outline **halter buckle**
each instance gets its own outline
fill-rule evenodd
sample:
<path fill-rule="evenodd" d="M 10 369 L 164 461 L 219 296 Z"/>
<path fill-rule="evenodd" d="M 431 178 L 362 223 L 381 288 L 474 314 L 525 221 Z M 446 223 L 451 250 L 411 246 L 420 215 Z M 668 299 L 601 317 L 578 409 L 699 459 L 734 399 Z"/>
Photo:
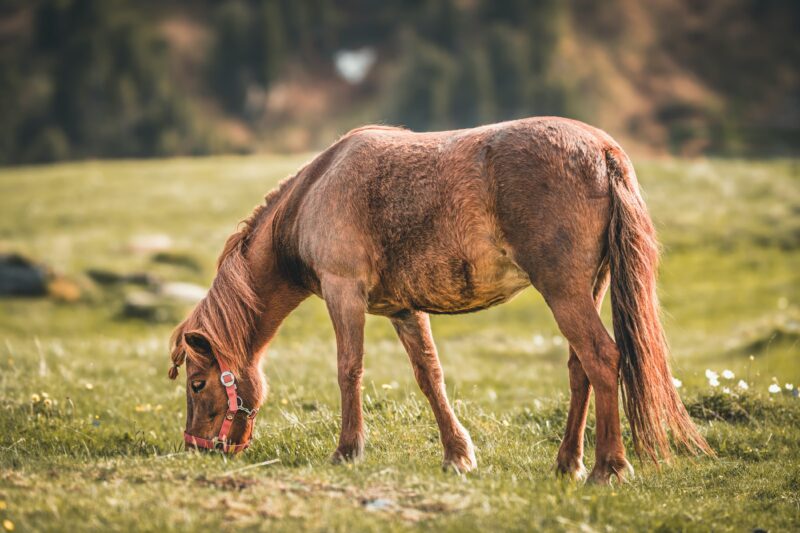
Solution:
<path fill-rule="evenodd" d="M 231 371 L 226 371 L 221 373 L 220 378 L 221 383 L 227 388 L 235 385 L 235 377 Z M 226 381 L 227 378 L 230 381 Z"/>

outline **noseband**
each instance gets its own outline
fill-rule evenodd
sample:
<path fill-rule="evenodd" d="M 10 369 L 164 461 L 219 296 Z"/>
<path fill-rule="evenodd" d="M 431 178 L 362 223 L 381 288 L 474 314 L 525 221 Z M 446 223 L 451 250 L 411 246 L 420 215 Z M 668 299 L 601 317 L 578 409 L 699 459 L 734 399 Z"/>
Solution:
<path fill-rule="evenodd" d="M 254 423 L 254 419 L 258 412 L 257 408 L 249 409 L 243 406 L 243 400 L 237 395 L 236 378 L 225 363 L 217 358 L 217 363 L 221 371 L 220 380 L 225 389 L 227 397 L 228 408 L 217 436 L 211 440 L 191 435 L 184 431 L 184 442 L 195 447 L 220 451 L 234 454 L 244 451 L 249 447 L 250 441 L 239 444 L 228 443 L 228 437 L 236 414 L 240 411 L 244 412 L 247 416 L 246 424 L 250 425 Z"/>

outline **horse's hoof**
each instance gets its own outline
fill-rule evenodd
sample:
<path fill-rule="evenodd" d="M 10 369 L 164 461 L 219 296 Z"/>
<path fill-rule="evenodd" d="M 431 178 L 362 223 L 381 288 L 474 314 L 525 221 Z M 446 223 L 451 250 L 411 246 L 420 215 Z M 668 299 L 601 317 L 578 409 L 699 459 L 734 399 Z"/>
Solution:
<path fill-rule="evenodd" d="M 623 484 L 635 478 L 634 470 L 632 466 L 625 458 L 614 460 L 595 465 L 588 479 L 588 483 L 607 486 L 611 484 L 612 477 L 616 477 L 619 483 Z"/>
<path fill-rule="evenodd" d="M 556 464 L 556 472 L 557 476 L 565 478 L 575 482 L 579 482 L 583 481 L 587 478 L 588 472 L 582 460 L 578 459 L 563 463 L 560 462 Z"/>
<path fill-rule="evenodd" d="M 363 447 L 359 447 L 347 448 L 339 447 L 332 455 L 330 459 L 331 463 L 335 465 L 357 462 L 363 458 Z"/>
<path fill-rule="evenodd" d="M 454 471 L 460 474 L 466 473 L 477 469 L 477 463 L 474 446 L 468 433 L 462 429 L 463 433 L 458 440 L 452 441 L 450 446 L 446 446 L 444 459 L 442 465 L 443 470 L 448 471 Z"/>
<path fill-rule="evenodd" d="M 477 462 L 474 453 L 470 455 L 452 457 L 443 459 L 442 468 L 445 471 L 453 471 L 458 474 L 462 474 L 470 472 L 477 468 Z"/>

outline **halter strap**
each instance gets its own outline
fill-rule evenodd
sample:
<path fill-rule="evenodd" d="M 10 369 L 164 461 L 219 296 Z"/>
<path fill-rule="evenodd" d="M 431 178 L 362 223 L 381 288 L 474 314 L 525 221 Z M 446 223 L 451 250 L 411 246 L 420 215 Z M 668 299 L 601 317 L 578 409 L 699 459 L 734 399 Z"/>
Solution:
<path fill-rule="evenodd" d="M 240 444 L 232 444 L 227 441 L 236 414 L 240 411 L 247 413 L 247 425 L 252 424 L 258 412 L 258 408 L 250 409 L 245 408 L 241 399 L 237 394 L 236 379 L 229 367 L 223 361 L 216 359 L 218 365 L 220 369 L 220 381 L 224 387 L 227 398 L 228 408 L 217 436 L 213 440 L 194 436 L 184 431 L 184 442 L 196 448 L 219 450 L 225 453 L 239 453 L 249 448 L 250 440 Z"/>

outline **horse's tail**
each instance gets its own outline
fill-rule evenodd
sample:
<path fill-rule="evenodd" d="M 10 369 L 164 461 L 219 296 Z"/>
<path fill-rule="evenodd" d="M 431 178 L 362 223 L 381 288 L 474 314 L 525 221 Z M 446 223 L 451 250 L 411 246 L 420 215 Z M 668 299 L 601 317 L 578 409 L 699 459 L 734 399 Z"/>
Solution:
<path fill-rule="evenodd" d="M 608 233 L 608 250 L 611 273 L 611 290 L 613 325 L 616 343 L 621 353 L 620 378 L 624 407 L 630 426 L 637 454 L 647 456 L 655 462 L 660 454 L 664 458 L 671 456 L 668 428 L 675 442 L 693 454 L 703 453 L 713 455 L 713 451 L 694 426 L 675 388 L 668 362 L 668 347 L 660 320 L 656 285 L 659 251 L 654 228 L 643 200 L 639 193 L 637 180 L 630 160 L 619 148 L 606 149 L 605 156 L 611 192 L 611 216 Z"/>

